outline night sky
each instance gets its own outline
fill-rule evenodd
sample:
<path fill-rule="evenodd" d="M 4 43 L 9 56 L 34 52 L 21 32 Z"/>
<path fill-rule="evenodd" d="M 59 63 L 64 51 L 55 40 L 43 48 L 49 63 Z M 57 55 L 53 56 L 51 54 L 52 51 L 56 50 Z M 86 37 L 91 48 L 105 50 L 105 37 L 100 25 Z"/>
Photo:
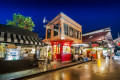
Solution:
<path fill-rule="evenodd" d="M 8 22 L 5 20 L 11 20 L 12 18 L 13 13 L 19 13 L 25 16 L 31 16 L 34 22 L 36 27 L 35 28 L 34 32 L 38 33 L 41 38 L 44 38 L 45 34 L 45 29 L 42 22 L 44 15 L 49 20 L 51 20 L 61 12 L 63 12 L 64 13 L 77 22 L 81 25 L 82 25 L 83 33 L 84 33 L 95 30 L 107 27 L 111 27 L 113 38 L 113 39 L 117 38 L 118 32 L 120 32 L 120 2 L 115 0 L 78 0 L 80 1 L 72 0 L 74 1 L 70 0 L 67 1 L 63 0 L 27 0 L 0 0 L 0 24 L 5 24 Z"/>

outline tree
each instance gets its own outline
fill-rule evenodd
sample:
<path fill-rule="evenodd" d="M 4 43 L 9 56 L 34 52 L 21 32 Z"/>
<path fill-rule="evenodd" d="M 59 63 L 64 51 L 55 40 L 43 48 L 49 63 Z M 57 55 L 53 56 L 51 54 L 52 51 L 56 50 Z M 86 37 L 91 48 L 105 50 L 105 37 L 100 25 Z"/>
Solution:
<path fill-rule="evenodd" d="M 24 28 L 25 29 L 29 29 L 27 30 L 33 31 L 35 29 L 32 27 L 35 27 L 35 25 L 31 18 L 32 17 L 26 17 L 22 15 L 19 13 L 18 14 L 14 13 L 13 16 L 13 20 L 11 21 L 12 20 L 7 20 L 7 25 L 10 25 Z"/>

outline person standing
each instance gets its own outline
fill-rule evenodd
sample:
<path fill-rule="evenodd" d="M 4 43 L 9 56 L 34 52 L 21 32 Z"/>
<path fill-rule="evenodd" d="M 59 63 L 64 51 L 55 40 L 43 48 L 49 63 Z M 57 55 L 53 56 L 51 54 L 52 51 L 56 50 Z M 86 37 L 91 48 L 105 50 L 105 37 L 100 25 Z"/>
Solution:
<path fill-rule="evenodd" d="M 93 59 L 93 55 L 91 55 L 91 62 Z"/>
<path fill-rule="evenodd" d="M 78 60 L 78 55 L 75 53 L 74 58 L 76 63 Z"/>
<path fill-rule="evenodd" d="M 52 52 L 48 51 L 48 57 L 51 58 L 51 53 Z"/>
<path fill-rule="evenodd" d="M 115 62 L 114 59 L 114 54 L 112 54 L 112 58 L 113 62 Z"/>
<path fill-rule="evenodd" d="M 108 58 L 110 59 L 110 54 L 108 54 Z"/>

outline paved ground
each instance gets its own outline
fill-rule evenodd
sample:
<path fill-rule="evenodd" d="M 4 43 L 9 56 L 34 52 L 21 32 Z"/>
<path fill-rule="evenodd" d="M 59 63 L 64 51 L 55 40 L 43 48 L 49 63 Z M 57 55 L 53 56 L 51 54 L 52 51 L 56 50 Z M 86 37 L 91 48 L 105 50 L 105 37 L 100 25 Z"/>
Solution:
<path fill-rule="evenodd" d="M 92 62 L 89 62 L 77 65 L 72 67 L 66 68 L 59 70 L 55 71 L 42 74 L 34 76 L 31 77 L 26 79 L 24 77 L 24 80 L 120 80 L 120 61 L 119 59 L 114 62 L 111 60 L 107 59 L 103 59 L 101 60 L 97 60 L 97 62 L 96 63 Z"/>
<path fill-rule="evenodd" d="M 51 65 L 48 65 L 44 64 L 43 66 L 39 66 L 41 65 L 40 63 L 38 68 L 35 68 L 27 70 L 20 71 L 11 73 L 0 74 L 0 80 L 8 80 L 13 79 L 20 78 L 20 80 L 21 80 L 21 77 L 29 76 L 40 73 L 40 74 L 44 72 L 48 72 L 57 70 L 63 68 L 64 68 L 75 65 L 84 63 L 85 62 L 87 61 L 82 62 L 82 61 L 72 63 L 74 62 L 72 62 L 62 63 L 54 61 L 54 62 L 51 63 Z"/>

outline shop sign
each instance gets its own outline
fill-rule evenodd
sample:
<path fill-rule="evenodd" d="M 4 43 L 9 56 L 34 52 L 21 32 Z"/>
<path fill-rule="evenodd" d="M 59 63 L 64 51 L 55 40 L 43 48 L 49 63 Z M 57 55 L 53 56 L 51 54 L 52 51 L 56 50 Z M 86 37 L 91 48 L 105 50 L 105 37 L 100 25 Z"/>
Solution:
<path fill-rule="evenodd" d="M 64 43 L 64 46 L 69 46 L 69 43 Z"/>
<path fill-rule="evenodd" d="M 92 47 L 98 47 L 100 45 L 96 44 L 92 44 Z"/>
<path fill-rule="evenodd" d="M 8 44 L 7 47 L 9 49 L 16 49 L 18 47 L 13 44 Z"/>
<path fill-rule="evenodd" d="M 120 43 L 116 44 L 119 46 L 120 46 Z"/>

